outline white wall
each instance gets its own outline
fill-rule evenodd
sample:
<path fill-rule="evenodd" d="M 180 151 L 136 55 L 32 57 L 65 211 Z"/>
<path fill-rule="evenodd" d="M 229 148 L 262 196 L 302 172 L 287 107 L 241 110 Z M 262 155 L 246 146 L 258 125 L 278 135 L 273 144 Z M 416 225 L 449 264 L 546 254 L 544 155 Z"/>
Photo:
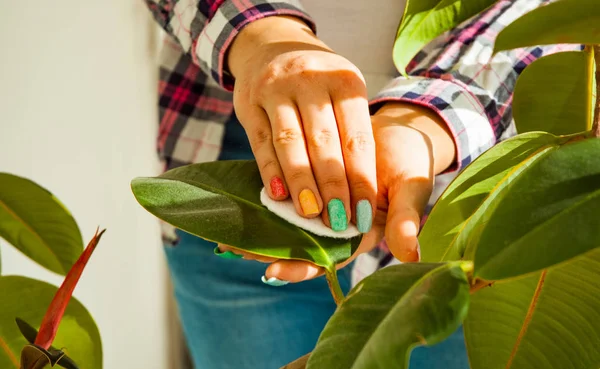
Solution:
<path fill-rule="evenodd" d="M 98 225 L 108 229 L 74 293 L 95 316 L 103 340 L 105 368 L 168 368 L 167 362 L 166 273 L 156 220 L 135 203 L 128 184 L 134 176 L 155 174 L 158 169 L 154 149 L 156 122 L 156 58 L 157 30 L 141 0 L 80 1 L 0 0 L 0 170 L 31 178 L 49 189 L 68 206 L 80 225 L 84 239 L 89 240 Z M 41 269 L 0 240 L 4 274 L 21 274 L 60 284 L 61 278 Z"/>

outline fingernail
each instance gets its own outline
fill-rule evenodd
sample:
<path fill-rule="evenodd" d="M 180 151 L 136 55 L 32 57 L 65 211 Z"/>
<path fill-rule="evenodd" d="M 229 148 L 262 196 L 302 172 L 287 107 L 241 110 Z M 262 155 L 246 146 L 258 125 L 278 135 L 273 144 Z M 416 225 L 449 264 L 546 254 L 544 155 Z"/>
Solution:
<path fill-rule="evenodd" d="M 213 253 L 216 255 L 225 259 L 238 259 L 243 258 L 243 255 L 239 255 L 232 252 L 228 250 L 229 251 L 222 252 L 219 248 L 218 246 L 214 248 Z"/>
<path fill-rule="evenodd" d="M 370 231 L 372 224 L 372 216 L 373 218 L 372 210 L 372 206 L 368 200 L 363 199 L 363 200 L 358 201 L 356 209 L 357 223 L 357 227 L 360 233 L 366 233 Z"/>
<path fill-rule="evenodd" d="M 277 177 L 273 177 L 270 182 L 271 191 L 273 196 L 276 197 L 284 197 L 286 194 L 286 192 L 284 184 L 281 178 Z"/>
<path fill-rule="evenodd" d="M 267 280 L 265 276 L 262 276 L 261 279 L 262 282 L 268 285 L 276 287 L 283 286 L 289 283 L 290 282 L 286 281 L 280 280 L 274 277 L 272 277 L 268 279 Z"/>
<path fill-rule="evenodd" d="M 331 226 L 334 231 L 343 231 L 347 229 L 347 217 L 343 202 L 338 199 L 331 199 L 328 204 L 328 214 Z"/>
<path fill-rule="evenodd" d="M 305 216 L 314 215 L 319 213 L 318 203 L 314 194 L 311 190 L 305 189 L 300 192 L 299 197 L 299 201 L 303 212 Z"/>

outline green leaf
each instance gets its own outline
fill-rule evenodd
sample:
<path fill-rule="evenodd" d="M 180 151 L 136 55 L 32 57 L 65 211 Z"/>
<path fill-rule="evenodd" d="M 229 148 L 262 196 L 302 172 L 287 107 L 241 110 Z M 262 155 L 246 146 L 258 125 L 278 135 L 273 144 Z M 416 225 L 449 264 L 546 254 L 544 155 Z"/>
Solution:
<path fill-rule="evenodd" d="M 468 220 L 477 210 L 486 198 L 492 196 L 513 177 L 515 172 L 521 170 L 522 166 L 545 149 L 558 146 L 568 139 L 541 132 L 535 132 L 520 135 L 509 139 L 495 146 L 484 153 L 463 170 L 459 176 L 451 183 L 434 206 L 419 236 L 422 260 L 429 262 L 435 262 L 445 260 L 456 260 L 462 258 L 464 253 L 463 245 L 457 245 L 454 241 L 463 231 Z"/>
<path fill-rule="evenodd" d="M 0 173 L 0 236 L 38 264 L 58 274 L 65 275 L 81 253 L 83 248 L 83 242 L 78 226 L 70 213 L 58 199 L 45 189 L 27 179 L 6 173 Z"/>
<path fill-rule="evenodd" d="M 469 269 L 469 263 L 455 262 L 444 264 L 405 264 L 384 268 L 361 281 L 351 292 L 326 325 L 308 362 L 307 369 L 330 369 L 407 368 L 411 350 L 416 346 L 425 344 L 432 345 L 442 341 L 456 330 L 466 316 L 469 302 L 469 286 L 464 269 Z"/>
<path fill-rule="evenodd" d="M 33 325 L 38 327 L 57 289 L 56 287 L 41 281 L 19 276 L 2 276 L 0 280 L 0 291 L 2 291 L 2 302 L 0 306 L 0 368 L 19 368 L 18 363 L 22 348 L 29 342 L 22 336 L 14 318 L 19 317 Z M 100 336 L 96 325 L 89 313 L 80 302 L 72 298 L 67 308 L 53 345 L 58 348 L 64 348 L 68 354 L 81 368 L 92 369 L 102 369 L 102 348 Z"/>
<path fill-rule="evenodd" d="M 211 241 L 227 244 L 256 254 L 284 259 L 306 260 L 329 269 L 349 258 L 358 245 L 361 237 L 356 237 L 351 240 L 337 239 L 318 236 L 305 231 L 289 223 L 268 210 L 261 204 L 259 193 L 263 186 L 258 168 L 254 161 L 223 161 L 190 165 L 169 171 L 156 178 L 137 178 L 132 181 L 132 189 L 139 203 L 150 212 L 165 221 L 185 231 Z"/>
<path fill-rule="evenodd" d="M 428 43 L 443 33 L 454 28 L 461 23 L 492 5 L 497 0 L 408 0 L 406 6 L 403 18 L 399 26 L 393 49 L 393 59 L 397 69 L 404 75 L 406 66 L 415 55 Z"/>
<path fill-rule="evenodd" d="M 600 44 L 600 10 L 597 0 L 562 0 L 537 8 L 521 17 L 503 29 L 496 38 L 494 52 L 524 47 L 543 45 L 572 43 L 577 44 Z"/>
<path fill-rule="evenodd" d="M 600 250 L 595 250 L 582 256 L 572 259 L 566 263 L 550 269 L 544 274 L 539 272 L 516 279 L 501 281 L 472 295 L 469 313 L 464 325 L 467 348 L 472 369 L 511 369 L 522 368 L 567 369 L 598 368 L 600 364 L 600 282 Z"/>
<path fill-rule="evenodd" d="M 589 130 L 591 126 L 591 97 L 589 93 L 593 78 L 591 63 L 591 52 L 561 52 L 538 59 L 526 68 L 518 79 L 515 88 L 513 104 L 513 114 L 518 132 L 545 131 L 558 135 L 569 134 Z"/>
<path fill-rule="evenodd" d="M 574 257 L 600 246 L 600 230 L 598 219 L 600 204 L 600 139 L 590 138 L 545 150 L 523 165 L 523 170 L 517 171 L 497 195 L 486 199 L 467 225 L 464 232 L 458 237 L 457 244 L 467 246 L 474 250 L 475 275 L 486 280 L 495 280 L 517 276 L 546 268 Z"/>

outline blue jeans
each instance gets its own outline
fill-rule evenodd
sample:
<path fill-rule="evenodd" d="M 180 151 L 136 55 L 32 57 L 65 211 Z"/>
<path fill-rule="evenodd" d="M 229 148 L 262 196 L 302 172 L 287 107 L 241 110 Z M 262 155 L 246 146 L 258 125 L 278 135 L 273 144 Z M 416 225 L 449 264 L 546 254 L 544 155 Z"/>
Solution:
<path fill-rule="evenodd" d="M 214 244 L 178 230 L 180 240 L 176 246 L 165 245 L 166 253 L 185 336 L 196 369 L 277 369 L 313 350 L 320 333 L 336 307 L 324 278 L 278 287 L 274 287 L 263 284 L 260 279 L 266 269 L 266 264 L 240 259 L 223 259 L 213 254 Z M 428 348 L 416 348 L 411 356 L 411 369 L 468 369 L 461 329 L 449 339 L 441 344 Z M 222 159 L 247 159 L 252 157 L 243 129 L 235 120 L 227 124 Z M 348 292 L 351 283 L 350 266 L 337 273 L 344 293 Z"/>
<path fill-rule="evenodd" d="M 336 307 L 324 278 L 274 288 L 259 281 L 266 268 L 266 264 L 240 259 L 223 259 L 212 254 L 215 244 L 179 231 L 180 241 L 176 246 L 164 246 L 175 289 L 175 294 L 186 338 L 196 369 L 276 369 L 313 350 L 320 333 Z M 461 328 L 447 340 L 433 347 L 415 349 L 411 356 L 410 369 L 465 369 L 469 367 L 465 352 L 464 341 Z M 344 293 L 348 292 L 350 285 L 350 266 L 337 272 Z"/>

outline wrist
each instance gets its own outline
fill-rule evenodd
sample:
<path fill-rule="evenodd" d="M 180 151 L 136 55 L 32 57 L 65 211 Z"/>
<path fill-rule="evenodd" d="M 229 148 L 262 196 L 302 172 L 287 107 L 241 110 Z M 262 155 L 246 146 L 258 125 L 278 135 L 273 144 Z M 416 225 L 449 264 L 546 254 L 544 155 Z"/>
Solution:
<path fill-rule="evenodd" d="M 228 51 L 227 64 L 233 76 L 237 78 L 245 70 L 253 70 L 248 68 L 248 64 L 267 62 L 276 56 L 286 51 L 313 49 L 330 50 L 323 42 L 319 40 L 308 25 L 299 18 L 288 16 L 270 16 L 255 21 L 243 28 L 235 38 Z"/>
<path fill-rule="evenodd" d="M 431 142 L 431 154 L 433 158 L 435 175 L 441 173 L 447 169 L 455 160 L 456 154 L 456 148 L 453 137 L 446 124 L 441 117 L 432 110 L 415 104 L 403 102 L 389 102 L 382 106 L 374 115 L 374 129 L 379 128 L 376 126 L 384 126 L 388 128 L 391 126 L 397 126 L 405 128 L 410 128 L 418 131 Z"/>

